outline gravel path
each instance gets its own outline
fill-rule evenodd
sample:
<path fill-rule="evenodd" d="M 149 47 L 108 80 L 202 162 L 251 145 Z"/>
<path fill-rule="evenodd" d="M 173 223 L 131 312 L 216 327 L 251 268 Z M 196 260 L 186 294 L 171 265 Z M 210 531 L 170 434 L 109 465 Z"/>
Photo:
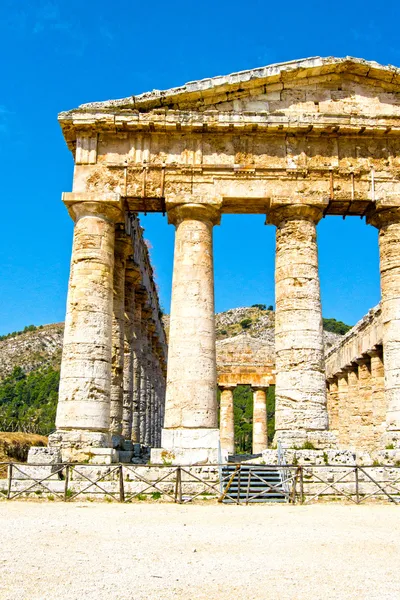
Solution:
<path fill-rule="evenodd" d="M 181 600 L 256 600 L 380 599 L 396 599 L 400 597 L 400 507 L 384 505 L 347 506 L 331 504 L 307 506 L 248 506 L 140 504 L 127 505 L 91 503 L 37 503 L 17 502 L 0 502 L 0 600 Z"/>

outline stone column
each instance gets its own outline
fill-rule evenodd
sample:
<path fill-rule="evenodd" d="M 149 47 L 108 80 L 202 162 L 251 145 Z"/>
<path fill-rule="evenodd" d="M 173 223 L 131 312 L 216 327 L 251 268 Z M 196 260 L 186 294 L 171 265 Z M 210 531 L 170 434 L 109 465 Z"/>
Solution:
<path fill-rule="evenodd" d="M 133 410 L 133 406 L 135 367 L 134 361 L 135 357 L 135 351 L 134 347 L 135 341 L 135 312 L 136 308 L 135 295 L 135 287 L 140 277 L 139 269 L 132 259 L 127 261 L 125 272 L 125 318 L 124 341 L 124 386 L 123 405 L 122 428 L 122 436 L 127 440 L 133 439 L 133 427 L 134 423 Z"/>
<path fill-rule="evenodd" d="M 134 319 L 133 353 L 133 370 L 134 374 L 133 387 L 132 420 L 132 441 L 135 443 L 139 443 L 142 439 L 140 433 L 141 397 L 142 389 L 141 373 L 142 371 L 142 308 L 141 303 L 139 300 L 135 302 Z M 135 292 L 135 298 L 138 298 L 138 294 Z"/>
<path fill-rule="evenodd" d="M 368 218 L 369 223 L 379 228 L 379 240 L 381 287 L 381 305 L 383 329 L 383 350 L 385 370 L 385 394 L 387 407 L 386 432 L 382 440 L 384 445 L 393 444 L 396 448 L 400 448 L 400 208 L 386 208 L 375 213 Z"/>
<path fill-rule="evenodd" d="M 347 367 L 348 373 L 348 383 L 347 406 L 347 442 L 350 446 L 355 448 L 357 446 L 358 438 L 358 434 L 361 424 L 361 418 L 359 414 L 359 391 L 358 370 L 356 365 Z"/>
<path fill-rule="evenodd" d="M 110 410 L 110 431 L 112 435 L 112 443 L 114 448 L 119 448 L 123 438 L 122 433 L 122 426 L 124 395 L 124 388 L 125 320 L 125 275 L 126 259 L 132 251 L 132 245 L 131 238 L 127 236 L 122 228 L 116 230 L 114 264 L 113 287 L 113 310 L 112 333 L 112 352 L 111 375 Z"/>
<path fill-rule="evenodd" d="M 347 370 L 342 370 L 337 374 L 338 384 L 338 420 L 337 424 L 338 440 L 341 446 L 348 444 L 348 414 L 347 410 L 348 400 L 348 387 Z"/>
<path fill-rule="evenodd" d="M 148 348 L 147 325 L 147 320 L 149 312 L 147 306 L 145 294 L 141 288 L 137 295 L 141 302 L 141 314 L 140 337 L 141 341 L 140 360 L 140 393 L 139 416 L 140 443 L 144 445 L 146 444 L 147 411 L 148 377 Z"/>
<path fill-rule="evenodd" d="M 163 456 L 176 463 L 217 462 L 219 441 L 216 391 L 217 385 L 214 310 L 214 289 L 212 233 L 214 225 L 219 222 L 219 212 L 210 204 L 182 204 L 168 210 L 169 222 L 176 226 L 173 276 L 168 361 L 168 369 L 164 426 L 162 437 Z"/>
<path fill-rule="evenodd" d="M 221 451 L 226 452 L 230 455 L 235 454 L 234 417 L 234 412 L 233 391 L 235 386 L 221 386 L 220 405 L 220 435 Z"/>
<path fill-rule="evenodd" d="M 374 450 L 374 428 L 372 416 L 372 391 L 371 370 L 370 372 L 371 365 L 370 356 L 360 358 L 355 361 L 358 366 L 358 413 L 360 417 L 360 426 L 357 432 L 358 436 L 357 443 L 357 447 L 360 449 Z"/>
<path fill-rule="evenodd" d="M 386 401 L 384 383 L 384 368 L 382 352 L 383 352 L 382 347 L 379 347 L 368 352 L 371 359 L 371 397 L 373 420 L 375 432 L 374 433 L 374 449 L 378 449 L 382 447 L 382 436 L 385 435 L 386 429 L 387 406 Z"/>
<path fill-rule="evenodd" d="M 111 357 L 115 223 L 122 218 L 120 200 L 113 197 L 97 200 L 90 195 L 76 194 L 64 194 L 64 200 L 75 223 L 66 317 L 58 403 L 56 420 L 57 432 L 50 437 L 49 445 L 62 447 L 63 460 L 73 459 L 74 449 L 93 447 L 111 447 L 110 428 L 110 418 Z"/>
<path fill-rule="evenodd" d="M 253 428 L 252 451 L 253 454 L 261 454 L 263 450 L 267 449 L 268 444 L 267 429 L 267 419 L 266 396 L 266 390 L 268 389 L 263 387 L 253 388 Z"/>
<path fill-rule="evenodd" d="M 276 241 L 275 291 L 276 295 L 275 330 L 276 360 L 276 438 L 289 446 L 300 445 L 309 440 L 317 447 L 325 447 L 333 436 L 327 432 L 328 424 L 325 375 L 324 344 L 319 283 L 316 226 L 322 215 L 322 210 L 316 207 L 301 205 L 291 205 L 276 208 L 268 214 L 267 222 L 277 225 Z"/>
<path fill-rule="evenodd" d="M 339 413 L 339 405 L 338 382 L 337 377 L 332 377 L 328 382 L 328 388 L 327 403 L 329 423 L 329 427 L 331 431 L 337 432 L 338 427 Z"/>

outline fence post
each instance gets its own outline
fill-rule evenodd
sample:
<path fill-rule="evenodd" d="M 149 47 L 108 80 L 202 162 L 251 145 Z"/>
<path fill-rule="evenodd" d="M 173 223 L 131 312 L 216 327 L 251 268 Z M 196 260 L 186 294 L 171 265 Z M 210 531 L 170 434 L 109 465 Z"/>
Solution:
<path fill-rule="evenodd" d="M 121 463 L 119 466 L 119 501 L 123 503 L 124 501 L 125 503 L 124 485 L 123 470 L 123 466 Z"/>
<path fill-rule="evenodd" d="M 296 500 L 296 492 L 298 473 L 298 467 L 293 478 L 292 493 L 292 503 L 295 504 Z"/>
<path fill-rule="evenodd" d="M 12 474 L 13 464 L 11 463 L 9 463 L 8 468 L 8 484 L 7 499 L 10 499 L 11 497 L 12 485 Z"/>
<path fill-rule="evenodd" d="M 65 481 L 64 492 L 64 500 L 65 502 L 68 501 L 68 494 L 69 476 L 69 464 L 67 464 L 66 467 Z"/>
<path fill-rule="evenodd" d="M 358 466 L 355 466 L 355 474 L 356 492 L 356 501 L 358 505 L 360 503 L 359 496 L 359 475 Z"/>
<path fill-rule="evenodd" d="M 304 491 L 303 472 L 303 467 L 301 466 L 299 466 L 300 478 L 300 501 L 302 505 L 304 502 Z"/>
<path fill-rule="evenodd" d="M 175 497 L 175 502 L 181 504 L 182 502 L 182 488 L 181 471 L 181 467 L 177 465 L 176 472 L 176 476 Z"/>

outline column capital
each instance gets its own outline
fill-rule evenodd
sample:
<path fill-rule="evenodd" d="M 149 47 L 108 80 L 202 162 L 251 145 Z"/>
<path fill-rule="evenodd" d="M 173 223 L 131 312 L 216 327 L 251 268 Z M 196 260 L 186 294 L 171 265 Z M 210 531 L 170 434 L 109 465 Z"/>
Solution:
<path fill-rule="evenodd" d="M 237 387 L 237 384 L 218 384 L 218 387 L 221 392 L 225 390 L 232 391 Z"/>
<path fill-rule="evenodd" d="M 379 346 L 367 351 L 367 355 L 368 354 L 370 358 L 376 357 L 383 358 L 383 348 Z"/>
<path fill-rule="evenodd" d="M 269 386 L 267 385 L 251 385 L 251 390 L 254 392 L 258 391 L 262 391 L 266 393 L 267 393 Z"/>
<path fill-rule="evenodd" d="M 359 366 L 363 365 L 370 364 L 370 356 L 364 356 L 354 359 L 354 362 Z"/>
<path fill-rule="evenodd" d="M 368 213 L 366 218 L 367 224 L 371 225 L 379 229 L 387 225 L 400 222 L 400 207 L 390 207 L 378 206 L 373 210 Z"/>
<path fill-rule="evenodd" d="M 71 217 L 75 222 L 85 216 L 96 216 L 101 217 L 113 223 L 123 222 L 124 216 L 121 198 L 119 194 L 113 193 L 92 193 L 86 192 L 82 193 L 72 192 L 63 192 L 62 199 L 68 210 Z"/>
<path fill-rule="evenodd" d="M 132 257 L 129 257 L 126 262 L 125 277 L 126 281 L 135 285 L 141 280 L 141 272 L 139 266 L 135 262 Z"/>
<path fill-rule="evenodd" d="M 323 215 L 324 206 L 319 206 L 304 204 L 287 204 L 285 205 L 273 205 L 270 211 L 268 212 L 266 222 L 268 224 L 272 224 L 278 227 L 285 221 L 294 220 L 306 220 L 317 224 Z"/>
<path fill-rule="evenodd" d="M 167 209 L 168 219 L 168 223 L 176 226 L 185 220 L 197 220 L 210 223 L 217 226 L 220 222 L 221 215 L 219 206 L 212 204 L 188 202 L 190 203 L 174 204 L 171 207 Z"/>
<path fill-rule="evenodd" d="M 117 224 L 115 235 L 115 255 L 119 257 L 123 260 L 127 259 L 132 253 L 132 241 L 130 237 L 125 232 L 124 228 L 119 228 Z"/>

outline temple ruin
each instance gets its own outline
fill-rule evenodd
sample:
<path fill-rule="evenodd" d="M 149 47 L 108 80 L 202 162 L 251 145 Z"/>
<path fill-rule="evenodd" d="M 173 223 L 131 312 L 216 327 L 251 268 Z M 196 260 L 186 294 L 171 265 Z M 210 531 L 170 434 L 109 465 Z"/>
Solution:
<path fill-rule="evenodd" d="M 192 82 L 178 88 L 85 105 L 58 115 L 64 137 L 75 158 L 73 189 L 62 196 L 75 223 L 57 426 L 50 443 L 67 450 L 115 451 L 128 438 L 152 444 L 152 462 L 167 460 L 189 464 L 218 461 L 217 378 L 214 318 L 213 229 L 227 213 L 265 213 L 267 224 L 276 228 L 276 326 L 276 440 L 291 448 L 309 443 L 320 449 L 351 443 L 351 421 L 377 410 L 373 445 L 400 447 L 400 69 L 358 59 L 313 58 Z M 382 298 L 380 308 L 382 325 L 380 338 L 343 358 L 352 342 L 349 336 L 328 358 L 328 405 L 319 279 L 316 227 L 321 218 L 332 216 L 366 217 L 367 223 L 378 228 Z M 137 213 L 162 212 L 176 229 L 171 314 L 164 416 L 165 344 L 154 287 L 134 248 L 139 238 L 129 231 Z M 259 415 L 264 409 L 266 380 L 254 381 Z M 232 405 L 228 373 L 220 374 L 226 412 Z M 340 406 L 346 406 L 350 420 L 345 433 L 334 416 Z"/>

